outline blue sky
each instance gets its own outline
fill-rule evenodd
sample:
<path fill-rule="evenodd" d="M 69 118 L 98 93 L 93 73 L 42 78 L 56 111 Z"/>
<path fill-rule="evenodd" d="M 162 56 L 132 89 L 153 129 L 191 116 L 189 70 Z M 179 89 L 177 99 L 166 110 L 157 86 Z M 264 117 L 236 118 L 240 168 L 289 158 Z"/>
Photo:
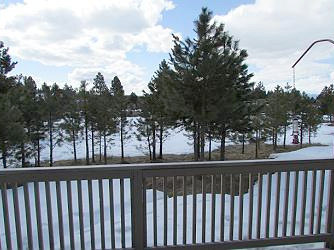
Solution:
<path fill-rule="evenodd" d="M 331 0 L 325 0 L 318 4 L 310 0 L 282 1 L 276 0 L 212 0 L 208 1 L 200 0 L 128 0 L 119 5 L 119 1 L 105 0 L 81 2 L 77 0 L 27 0 L 23 1 L 5 0 L 0 9 L 0 37 L 10 49 L 11 56 L 18 62 L 14 74 L 32 75 L 38 82 L 78 85 L 80 80 L 92 80 L 97 72 L 101 71 L 109 82 L 116 73 L 123 83 L 127 92 L 140 93 L 150 79 L 162 59 L 168 59 L 168 53 L 172 44 L 171 33 L 180 34 L 182 38 L 194 36 L 193 23 L 204 5 L 213 11 L 217 21 L 225 23 L 228 31 L 240 40 L 241 46 L 249 51 L 248 68 L 255 74 L 254 81 L 262 81 L 269 90 L 278 84 L 283 85 L 287 82 L 291 82 L 291 66 L 294 61 L 314 39 L 327 38 L 334 38 L 332 30 L 334 23 Z M 319 92 L 323 86 L 333 82 L 334 76 L 334 51 L 329 44 L 315 47 L 296 70 L 297 78 L 296 87 L 311 93 Z M 300 8 L 305 6 L 305 1 L 309 3 L 307 8 L 302 13 Z M 315 18 L 321 19 L 315 23 Z"/>

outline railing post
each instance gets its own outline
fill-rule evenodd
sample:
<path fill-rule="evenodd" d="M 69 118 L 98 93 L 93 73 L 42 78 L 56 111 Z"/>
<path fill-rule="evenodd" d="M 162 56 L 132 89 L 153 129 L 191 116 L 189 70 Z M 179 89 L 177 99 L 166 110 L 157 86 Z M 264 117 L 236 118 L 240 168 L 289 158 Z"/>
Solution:
<path fill-rule="evenodd" d="M 334 249 L 334 220 L 333 222 L 334 216 L 333 218 L 334 210 L 334 170 L 331 170 L 330 173 L 329 181 L 328 196 L 328 205 L 326 223 L 326 232 L 332 234 L 332 240 L 328 242 L 325 243 L 325 247 L 330 249 Z"/>
<path fill-rule="evenodd" d="M 134 172 L 133 176 L 131 180 L 131 198 L 132 210 L 131 208 L 132 214 L 132 247 L 137 250 L 143 250 L 144 248 L 144 237 L 146 237 L 144 234 L 144 220 L 143 222 L 144 215 L 143 192 L 143 177 L 142 170 L 134 170 Z"/>

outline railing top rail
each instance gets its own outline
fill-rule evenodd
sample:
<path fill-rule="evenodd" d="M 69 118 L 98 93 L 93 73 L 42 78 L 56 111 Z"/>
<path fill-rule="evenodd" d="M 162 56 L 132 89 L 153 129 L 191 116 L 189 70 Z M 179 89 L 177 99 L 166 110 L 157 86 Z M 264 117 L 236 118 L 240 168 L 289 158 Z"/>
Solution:
<path fill-rule="evenodd" d="M 129 178 L 133 176 L 134 171 L 141 170 L 149 175 L 157 172 L 173 174 L 173 171 L 177 171 L 179 175 L 183 173 L 179 172 L 183 170 L 185 174 L 196 174 L 196 172 L 214 171 L 218 169 L 224 171 L 228 171 L 232 170 L 236 172 L 269 171 L 278 170 L 283 171 L 292 170 L 315 169 L 319 168 L 324 169 L 334 169 L 334 159 L 297 160 L 284 160 L 267 159 L 263 160 L 224 161 L 194 162 L 155 163 L 133 164 L 95 165 L 83 166 L 54 167 L 26 168 L 2 169 L 0 171 L 0 182 L 8 181 L 8 182 L 23 178 L 22 181 L 37 180 L 64 180 L 114 178 Z M 190 169 L 195 171 L 189 173 Z"/>
<path fill-rule="evenodd" d="M 117 171 L 146 170 L 154 170 L 172 168 L 172 169 L 181 168 L 191 168 L 214 167 L 232 167 L 259 166 L 257 167 L 272 165 L 298 165 L 319 164 L 327 163 L 329 164 L 334 163 L 334 158 L 324 158 L 322 159 L 294 160 L 278 160 L 272 159 L 250 160 L 242 160 L 220 161 L 189 162 L 181 162 L 159 163 L 151 163 L 129 164 L 117 164 L 99 165 L 77 166 L 68 166 L 46 167 L 15 168 L 0 169 L 0 175 L 4 174 L 32 172 L 37 173 L 41 172 L 48 173 L 53 173 L 61 171 L 72 172 L 74 171 L 91 172 L 92 169 L 95 172 L 104 171 L 102 172 Z"/>

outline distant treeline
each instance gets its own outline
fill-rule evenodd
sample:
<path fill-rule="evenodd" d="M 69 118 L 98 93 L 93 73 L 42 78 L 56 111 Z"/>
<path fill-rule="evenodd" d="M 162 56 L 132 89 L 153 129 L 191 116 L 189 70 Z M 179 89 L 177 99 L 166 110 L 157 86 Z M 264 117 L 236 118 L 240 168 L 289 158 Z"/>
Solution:
<path fill-rule="evenodd" d="M 287 84 L 284 88 L 278 86 L 272 91 L 266 91 L 262 83 L 255 84 L 245 62 L 247 55 L 246 50 L 239 48 L 239 44 L 222 26 L 212 22 L 212 13 L 204 8 L 195 23 L 196 38 L 188 38 L 183 41 L 174 35 L 174 44 L 168 61 L 163 60 L 148 85 L 148 91 L 144 91 L 142 97 L 135 94 L 125 95 L 120 79 L 116 75 L 110 83 L 106 83 L 102 74 L 98 72 L 92 83 L 92 88 L 88 89 L 88 82 L 82 81 L 79 89 L 66 85 L 61 89 L 56 83 L 51 86 L 43 84 L 39 89 L 32 77 L 7 75 L 15 66 L 16 62 L 12 62 L 7 48 L 0 41 L 0 149 L 3 167 L 9 167 L 8 159 L 15 159 L 13 166 L 29 166 L 32 158 L 35 166 L 41 166 L 41 142 L 47 141 L 49 152 L 49 166 L 54 164 L 53 149 L 65 141 L 73 145 L 73 160 L 77 161 L 77 145 L 79 141 L 85 140 L 86 164 L 97 162 L 107 162 L 108 137 L 119 133 L 121 144 L 121 160 L 124 161 L 124 141 L 130 137 L 130 127 L 136 126 L 136 138 L 147 144 L 147 152 L 153 162 L 163 158 L 163 142 L 169 135 L 168 131 L 180 127 L 187 131 L 193 142 L 194 160 L 205 160 L 204 148 L 209 148 L 208 160 L 211 160 L 211 141 L 220 141 L 220 159 L 225 160 L 225 141 L 230 139 L 243 145 L 247 142 L 256 143 L 256 156 L 261 142 L 271 139 L 273 148 L 277 147 L 279 133 L 284 135 L 283 145 L 286 145 L 287 129 L 295 116 L 300 120 L 301 147 L 306 134 L 310 143 L 311 134 L 316 132 L 324 114 L 332 117 L 334 113 L 334 85 L 327 86 L 316 99 L 310 97 Z M 138 116 L 134 124 L 129 124 L 128 116 Z"/>

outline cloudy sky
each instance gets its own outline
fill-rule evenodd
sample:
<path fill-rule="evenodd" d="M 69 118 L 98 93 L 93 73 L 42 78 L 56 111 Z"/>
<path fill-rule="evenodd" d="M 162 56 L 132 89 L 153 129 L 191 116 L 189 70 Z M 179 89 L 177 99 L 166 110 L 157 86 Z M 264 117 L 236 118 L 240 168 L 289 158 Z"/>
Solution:
<path fill-rule="evenodd" d="M 10 53 L 18 63 L 14 74 L 32 75 L 39 83 L 46 82 L 50 84 L 56 82 L 62 85 L 67 83 L 77 87 L 82 79 L 91 81 L 97 72 L 101 72 L 108 82 L 117 74 L 120 78 L 127 93 L 135 92 L 140 94 L 147 84 L 162 59 L 168 59 L 168 54 L 172 45 L 172 32 L 184 38 L 188 36 L 193 37 L 193 20 L 200 14 L 201 7 L 206 6 L 214 12 L 216 21 L 225 23 L 227 31 L 240 41 L 241 47 L 247 49 L 249 53 L 248 63 L 250 71 L 254 73 L 254 81 L 262 81 L 267 88 L 271 89 L 278 84 L 283 86 L 288 82 L 292 82 L 292 65 L 302 53 L 314 40 L 326 38 L 334 39 L 334 0 L 181 0 L 14 0 L 0 0 L 0 38 L 10 49 Z M 328 43 L 323 43 L 315 46 L 310 52 L 296 67 L 296 88 L 312 94 L 318 94 L 324 86 L 334 82 L 334 46 Z"/>

